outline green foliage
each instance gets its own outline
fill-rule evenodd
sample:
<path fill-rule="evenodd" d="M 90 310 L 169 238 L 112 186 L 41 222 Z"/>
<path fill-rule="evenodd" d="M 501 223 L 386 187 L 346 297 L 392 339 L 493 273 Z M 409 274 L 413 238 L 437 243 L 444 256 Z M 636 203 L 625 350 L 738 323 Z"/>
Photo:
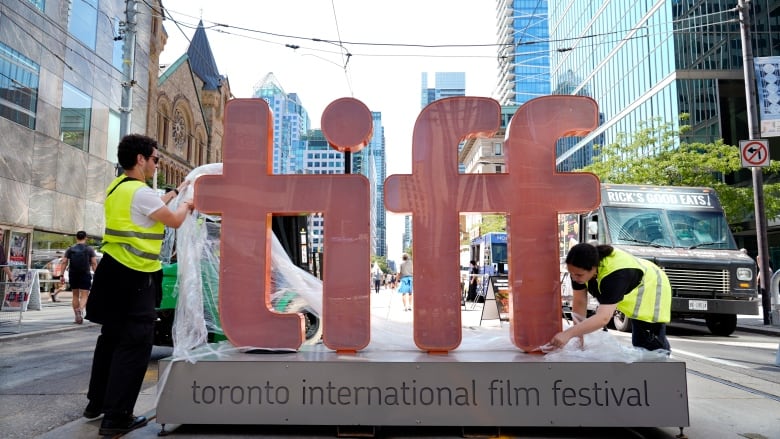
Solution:
<path fill-rule="evenodd" d="M 672 186 L 697 186 L 712 187 L 718 194 L 728 220 L 733 225 L 750 219 L 754 213 L 753 188 L 726 185 L 722 177 L 743 170 L 738 147 L 725 144 L 720 140 L 713 143 L 688 143 L 679 139 L 684 138 L 688 127 L 684 125 L 679 132 L 672 129 L 671 124 L 661 123 L 659 118 L 647 123 L 642 123 L 631 137 L 624 133 L 617 135 L 615 143 L 594 147 L 594 162 L 582 170 L 595 173 L 604 183 L 665 185 Z M 765 213 L 767 218 L 774 218 L 780 215 L 780 184 L 764 184 Z M 770 167 L 762 169 L 765 174 L 780 171 L 780 162 L 774 161 Z"/>
<path fill-rule="evenodd" d="M 383 273 L 389 273 L 390 271 L 387 264 L 387 258 L 384 256 L 372 256 L 371 258 L 371 262 L 370 267 L 373 267 L 373 264 L 376 263 L 378 264 Z"/>
<path fill-rule="evenodd" d="M 491 214 L 493 215 L 483 215 L 482 219 L 482 223 L 480 227 L 480 234 L 483 235 L 487 233 L 494 232 L 506 232 L 506 219 L 505 215 Z"/>

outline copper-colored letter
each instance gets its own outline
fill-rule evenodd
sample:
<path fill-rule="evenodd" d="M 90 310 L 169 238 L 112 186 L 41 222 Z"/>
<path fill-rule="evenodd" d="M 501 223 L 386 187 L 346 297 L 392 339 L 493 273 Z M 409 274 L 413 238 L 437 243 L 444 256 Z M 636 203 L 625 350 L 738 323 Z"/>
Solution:
<path fill-rule="evenodd" d="M 530 351 L 543 344 L 561 328 L 561 311 L 557 238 L 557 213 L 588 210 L 597 207 L 599 200 L 598 180 L 593 174 L 560 174 L 555 172 L 555 141 L 563 135 L 583 135 L 596 127 L 598 106 L 589 98 L 566 96 L 549 96 L 532 100 L 520 108 L 511 121 L 505 145 L 506 174 L 458 174 L 456 155 L 458 142 L 468 136 L 491 136 L 499 126 L 500 109 L 497 102 L 487 98 L 461 97 L 438 100 L 427 106 L 419 116 L 414 129 L 412 175 L 392 175 L 385 182 L 385 203 L 388 210 L 413 214 L 414 293 L 414 334 L 416 346 L 427 351 L 448 351 L 457 347 L 461 339 L 458 274 L 458 214 L 462 212 L 507 213 L 511 302 L 510 306 L 512 341 L 523 350 Z"/>
<path fill-rule="evenodd" d="M 414 128 L 412 150 L 412 175 L 391 175 L 385 181 L 385 204 L 388 210 L 398 212 L 411 212 L 413 219 L 414 307 L 414 341 L 421 350 L 435 352 L 454 350 L 461 342 L 461 329 L 459 271 L 459 213 L 463 211 L 493 211 L 489 206 L 502 205 L 495 197 L 501 199 L 506 175 L 458 174 L 457 154 L 459 142 L 467 137 L 492 136 L 500 125 L 500 107 L 494 99 L 474 97 L 459 97 L 437 100 L 427 106 L 418 117 Z"/>
<path fill-rule="evenodd" d="M 234 345 L 298 349 L 304 338 L 303 316 L 292 314 L 281 314 L 270 311 L 270 259 L 271 219 L 273 214 L 302 214 L 321 211 L 327 219 L 325 245 L 327 253 L 323 268 L 323 337 L 327 347 L 342 351 L 360 350 L 368 344 L 370 336 L 369 279 L 365 276 L 354 276 L 355 271 L 364 268 L 369 260 L 369 188 L 367 179 L 361 175 L 272 175 L 272 113 L 263 99 L 236 99 L 227 103 L 223 144 L 223 175 L 202 176 L 195 183 L 195 207 L 203 212 L 222 213 L 222 222 L 219 309 L 225 335 Z M 364 114 L 356 124 L 339 127 L 354 133 L 371 133 L 366 128 Z M 345 150 L 358 145 L 339 145 Z M 346 134 L 345 139 L 354 139 L 359 136 Z"/>

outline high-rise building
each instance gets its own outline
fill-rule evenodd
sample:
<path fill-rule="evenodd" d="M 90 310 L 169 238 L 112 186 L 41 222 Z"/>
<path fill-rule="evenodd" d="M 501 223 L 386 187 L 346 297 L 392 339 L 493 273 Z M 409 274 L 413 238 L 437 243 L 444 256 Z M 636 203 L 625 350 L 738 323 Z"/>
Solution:
<path fill-rule="evenodd" d="M 465 96 L 466 89 L 465 78 L 465 72 L 435 72 L 435 84 L 431 88 L 428 79 L 428 73 L 422 72 L 421 108 L 423 108 L 435 100 L 448 97 L 459 96 Z"/>
<path fill-rule="evenodd" d="M 499 68 L 498 99 L 502 105 L 521 105 L 531 99 L 549 94 L 551 89 L 549 70 L 549 55 L 550 39 L 548 35 L 548 0 L 497 0 L 497 27 L 499 48 L 498 53 Z"/>
<path fill-rule="evenodd" d="M 373 135 L 367 146 L 361 151 L 351 154 L 350 173 L 362 174 L 369 180 L 371 191 L 370 190 L 371 254 L 379 256 L 386 256 L 386 217 L 383 200 L 383 183 L 386 175 L 384 130 L 380 112 L 372 112 L 373 124 Z M 312 129 L 303 139 L 306 147 L 302 155 L 303 159 L 303 166 L 300 173 L 309 174 L 345 174 L 345 154 L 331 148 L 320 129 Z M 319 253 L 322 249 L 322 234 L 328 232 L 322 217 L 317 215 L 310 216 L 309 227 L 310 242 L 314 251 Z"/>
<path fill-rule="evenodd" d="M 466 96 L 466 83 L 465 72 L 436 72 L 434 86 L 430 87 L 427 73 L 423 71 L 421 85 L 421 108 L 424 108 L 431 103 L 436 100 L 449 97 Z M 403 239 L 402 250 L 411 247 L 412 239 L 412 223 L 411 219 L 408 215 L 405 219 L 405 230 Z M 465 169 L 463 164 L 459 163 L 459 170 L 462 174 Z M 458 151 L 462 150 L 464 143 L 458 144 Z"/>
<path fill-rule="evenodd" d="M 577 154 L 601 136 L 599 143 L 611 143 L 619 133 L 631 134 L 643 123 L 651 122 L 656 118 L 678 129 L 683 122 L 692 128 L 683 140 L 709 142 L 721 139 L 732 145 L 749 138 L 739 14 L 734 0 L 627 2 L 595 2 L 584 0 L 573 0 L 549 10 L 551 69 L 553 87 L 570 94 L 587 94 L 597 101 L 603 120 L 600 127 L 558 155 L 558 164 Z M 780 55 L 779 2 L 767 0 L 749 1 L 751 42 L 753 55 L 759 57 Z M 750 179 L 746 171 L 725 177 L 729 183 Z M 770 138 L 770 154 L 780 155 L 780 138 Z M 769 246 L 780 246 L 780 232 L 772 232 L 770 223 Z M 689 117 L 688 121 L 682 121 L 681 115 Z"/>
<path fill-rule="evenodd" d="M 306 145 L 304 138 L 310 127 L 310 120 L 308 114 L 301 101 L 296 93 L 286 93 L 273 73 L 269 72 L 262 80 L 255 85 L 252 97 L 265 99 L 273 113 L 273 174 L 289 174 L 302 173 L 304 156 Z"/>
<path fill-rule="evenodd" d="M 374 168 L 373 179 L 370 176 L 369 179 L 375 187 L 374 194 L 374 202 L 375 220 L 374 222 L 376 231 L 375 248 L 375 254 L 378 256 L 387 256 L 386 225 L 386 211 L 384 205 L 384 182 L 387 174 L 386 161 L 384 128 L 382 124 L 382 117 L 381 112 L 372 112 L 373 126 L 373 135 L 368 146 L 368 153 Z"/>

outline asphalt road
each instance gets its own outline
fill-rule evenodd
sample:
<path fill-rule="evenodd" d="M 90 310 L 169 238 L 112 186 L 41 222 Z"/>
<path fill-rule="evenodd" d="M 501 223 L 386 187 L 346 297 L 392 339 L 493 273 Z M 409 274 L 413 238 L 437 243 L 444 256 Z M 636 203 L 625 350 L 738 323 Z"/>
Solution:
<path fill-rule="evenodd" d="M 731 428 L 720 437 L 780 438 L 780 428 L 775 428 L 780 421 L 780 368 L 773 366 L 779 337 L 740 332 L 728 337 L 712 336 L 706 329 L 694 324 L 674 324 L 669 331 L 675 358 L 686 361 L 692 427 L 702 428 L 702 418 L 728 424 Z M 80 437 L 77 433 L 64 436 L 62 426 L 82 423 L 81 414 L 86 403 L 86 393 L 93 347 L 100 327 L 92 326 L 78 330 L 3 341 L 0 362 L 0 424 L 5 439 L 28 438 L 43 435 L 47 437 Z M 173 435 L 180 437 L 204 437 L 213 438 L 254 436 L 263 437 L 333 437 L 351 432 L 380 437 L 448 437 L 483 436 L 499 433 L 496 429 L 426 428 L 400 427 L 366 428 L 242 426 L 189 425 L 176 428 Z M 595 428 L 589 429 L 516 428 L 500 430 L 501 437 L 615 437 L 672 438 L 680 432 L 672 428 Z M 157 361 L 171 354 L 171 349 L 156 347 L 149 367 L 139 406 L 152 407 L 157 379 Z M 154 437 L 161 427 L 150 425 L 145 432 L 136 431 L 129 437 Z M 731 390 L 731 399 L 718 399 L 724 385 Z M 97 430 L 95 425 L 82 425 L 80 432 Z M 612 332 L 616 337 L 625 338 L 630 335 Z"/>

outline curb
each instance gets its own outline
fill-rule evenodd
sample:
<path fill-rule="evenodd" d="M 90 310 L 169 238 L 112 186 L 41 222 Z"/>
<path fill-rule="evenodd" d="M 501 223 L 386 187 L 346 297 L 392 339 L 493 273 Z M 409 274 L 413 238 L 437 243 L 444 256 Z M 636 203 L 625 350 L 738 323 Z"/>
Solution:
<path fill-rule="evenodd" d="M 0 335 L 0 343 L 7 341 L 16 340 L 64 332 L 71 331 L 80 330 L 99 325 L 92 323 L 87 323 L 80 325 L 62 326 L 34 331 L 15 333 L 17 334 Z"/>

